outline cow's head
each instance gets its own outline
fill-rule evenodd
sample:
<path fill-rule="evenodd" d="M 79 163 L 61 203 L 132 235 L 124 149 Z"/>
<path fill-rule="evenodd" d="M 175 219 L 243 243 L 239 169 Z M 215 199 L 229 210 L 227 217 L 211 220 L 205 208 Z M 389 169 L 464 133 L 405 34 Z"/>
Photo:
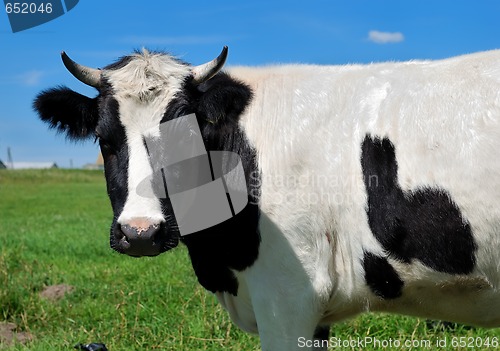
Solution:
<path fill-rule="evenodd" d="M 251 93 L 247 87 L 219 72 L 226 61 L 227 47 L 215 60 L 199 66 L 191 66 L 167 54 L 149 52 L 145 50 L 129 55 L 102 69 L 95 69 L 83 66 L 73 61 L 63 51 L 62 58 L 65 66 L 78 80 L 97 89 L 99 94 L 91 99 L 65 87 L 60 87 L 44 91 L 34 100 L 34 107 L 43 121 L 72 139 L 80 140 L 97 138 L 103 155 L 108 194 L 112 205 L 114 216 L 110 236 L 111 247 L 119 252 L 135 256 L 153 256 L 175 247 L 179 240 L 179 233 L 169 199 L 141 196 L 138 187 L 153 172 L 145 140 L 157 131 L 161 123 L 195 112 L 205 143 L 212 142 L 225 133 L 230 133 L 249 100 Z"/>

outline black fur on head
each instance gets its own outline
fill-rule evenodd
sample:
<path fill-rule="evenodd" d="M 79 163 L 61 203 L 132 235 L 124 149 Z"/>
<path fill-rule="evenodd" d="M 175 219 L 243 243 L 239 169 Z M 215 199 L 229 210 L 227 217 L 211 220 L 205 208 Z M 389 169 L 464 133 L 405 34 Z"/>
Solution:
<path fill-rule="evenodd" d="M 239 126 L 239 118 L 251 100 L 252 93 L 249 87 L 224 73 L 220 73 L 211 79 L 199 85 L 192 84 L 190 80 L 186 81 L 181 93 L 170 103 L 164 116 L 165 121 L 195 113 L 204 139 L 206 150 L 212 151 L 216 150 L 236 152 L 241 158 L 247 183 L 248 195 L 248 206 L 234 217 L 220 224 L 196 233 L 181 237 L 182 242 L 187 245 L 193 266 L 199 281 L 205 288 L 213 292 L 218 291 L 226 291 L 236 295 L 238 290 L 238 283 L 231 269 L 242 270 L 251 265 L 257 259 L 260 240 L 260 235 L 258 231 L 259 212 L 258 205 L 260 175 L 258 170 L 255 150 L 251 147 L 244 133 Z"/>

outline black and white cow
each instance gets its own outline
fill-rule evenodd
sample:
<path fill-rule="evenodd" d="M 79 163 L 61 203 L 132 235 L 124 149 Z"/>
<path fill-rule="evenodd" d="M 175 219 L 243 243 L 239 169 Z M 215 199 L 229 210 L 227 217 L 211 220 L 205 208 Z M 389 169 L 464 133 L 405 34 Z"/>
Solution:
<path fill-rule="evenodd" d="M 78 64 L 62 53 L 64 64 L 77 79 L 96 88 L 99 94 L 93 99 L 61 87 L 42 92 L 33 103 L 41 119 L 73 139 L 91 139 L 97 136 L 104 159 L 107 187 L 114 213 L 110 239 L 112 249 L 133 256 L 156 255 L 175 247 L 180 240 L 187 246 L 195 273 L 203 286 L 215 294 L 239 328 L 260 334 L 263 351 L 303 350 L 315 336 L 326 338 L 326 326 L 365 311 L 382 311 L 468 323 L 488 327 L 500 326 L 500 51 L 483 52 L 444 60 L 338 66 L 288 65 L 257 68 L 235 67 L 220 73 L 228 52 L 226 47 L 214 61 L 194 67 L 163 53 L 143 51 L 131 54 L 98 71 Z M 242 159 L 249 201 L 244 210 L 225 222 L 193 234 L 181 236 L 169 198 L 142 197 L 136 188 L 153 170 L 145 141 L 164 122 L 195 113 L 206 149 L 235 151 Z"/>

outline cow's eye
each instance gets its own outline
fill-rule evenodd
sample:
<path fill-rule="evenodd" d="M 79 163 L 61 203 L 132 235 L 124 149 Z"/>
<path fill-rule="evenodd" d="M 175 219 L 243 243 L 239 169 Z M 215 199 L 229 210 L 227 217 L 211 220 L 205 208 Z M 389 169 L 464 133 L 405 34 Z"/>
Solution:
<path fill-rule="evenodd" d="M 110 149 L 110 145 L 100 134 L 96 132 L 95 135 L 94 143 L 98 142 L 101 149 L 105 149 L 108 150 Z"/>
<path fill-rule="evenodd" d="M 103 148 L 101 147 L 109 148 L 109 144 L 102 136 L 98 131 L 95 131 L 94 134 L 95 136 L 94 143 L 99 142 L 100 147 Z"/>

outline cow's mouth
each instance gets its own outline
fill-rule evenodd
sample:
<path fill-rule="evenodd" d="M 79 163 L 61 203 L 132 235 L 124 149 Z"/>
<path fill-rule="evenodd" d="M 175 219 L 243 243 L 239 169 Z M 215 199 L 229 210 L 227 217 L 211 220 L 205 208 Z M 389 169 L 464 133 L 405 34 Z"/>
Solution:
<path fill-rule="evenodd" d="M 167 226 L 163 223 L 152 225 L 146 228 L 135 228 L 128 225 L 121 225 L 115 222 L 111 228 L 110 239 L 110 244 L 111 248 L 120 253 L 129 255 L 133 257 L 156 256 L 177 246 L 179 239 L 178 234 L 174 231 L 168 230 Z"/>

